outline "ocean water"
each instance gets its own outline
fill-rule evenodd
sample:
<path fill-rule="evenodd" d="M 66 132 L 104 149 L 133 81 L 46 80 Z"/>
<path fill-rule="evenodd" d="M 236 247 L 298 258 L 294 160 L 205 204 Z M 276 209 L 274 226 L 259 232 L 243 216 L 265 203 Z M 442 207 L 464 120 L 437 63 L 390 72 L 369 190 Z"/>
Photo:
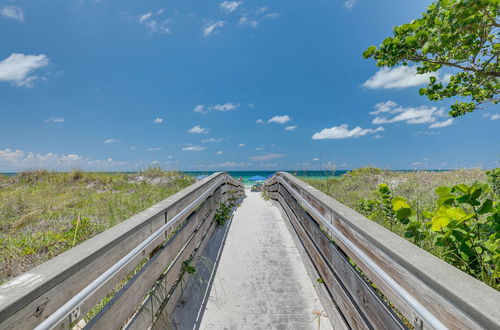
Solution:
<path fill-rule="evenodd" d="M 346 173 L 347 170 L 330 171 L 310 170 L 298 170 L 294 171 L 290 170 L 285 170 L 281 172 L 286 172 L 290 173 L 294 175 L 313 178 L 325 178 L 335 176 L 340 176 Z M 244 184 L 252 184 L 253 182 L 248 180 L 252 177 L 255 176 L 269 177 L 280 171 L 228 171 L 226 172 L 236 179 L 242 178 Z M 183 171 L 185 174 L 194 176 L 205 175 L 209 175 L 214 173 L 217 171 Z"/>

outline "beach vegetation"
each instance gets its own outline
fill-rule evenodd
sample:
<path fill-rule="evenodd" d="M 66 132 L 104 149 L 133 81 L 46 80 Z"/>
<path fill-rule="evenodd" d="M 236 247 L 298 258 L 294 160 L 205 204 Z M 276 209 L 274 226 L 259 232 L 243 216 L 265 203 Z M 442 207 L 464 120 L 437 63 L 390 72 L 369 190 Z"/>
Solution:
<path fill-rule="evenodd" d="M 179 172 L 168 172 L 158 168 L 149 168 L 143 171 L 135 173 L 93 173 L 74 170 L 68 173 L 60 173 L 41 170 L 23 172 L 13 176 L 0 176 L 0 284 L 44 262 L 162 200 L 193 183 L 194 179 Z"/>
<path fill-rule="evenodd" d="M 323 180 L 303 178 L 303 180 L 353 208 L 367 217 L 465 272 L 495 288 L 500 290 L 500 204 L 496 185 L 500 169 L 484 171 L 478 169 L 436 172 L 427 171 L 409 172 L 395 172 L 366 168 L 349 172 L 340 178 Z"/>

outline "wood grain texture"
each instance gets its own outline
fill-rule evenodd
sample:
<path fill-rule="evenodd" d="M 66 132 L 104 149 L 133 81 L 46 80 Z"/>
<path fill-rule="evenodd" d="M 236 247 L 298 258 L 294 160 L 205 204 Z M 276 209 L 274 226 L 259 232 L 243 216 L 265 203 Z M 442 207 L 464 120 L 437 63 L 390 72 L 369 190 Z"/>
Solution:
<path fill-rule="evenodd" d="M 295 195 L 300 196 L 308 202 L 309 206 L 299 201 L 296 205 L 302 209 L 320 226 L 325 219 L 350 240 L 420 303 L 442 322 L 449 327 L 459 329 L 500 329 L 500 293 L 491 288 L 389 231 L 328 196 L 287 173 L 279 173 L 276 177 L 266 182 L 265 190 L 269 184 L 269 191 L 276 191 L 277 181 L 282 180 L 291 186 L 290 195 L 296 199 Z M 339 241 L 338 246 L 347 256 L 352 259 L 363 272 L 384 294 L 411 323 L 416 315 L 410 305 L 395 292 L 378 274 L 374 272 L 350 249 Z M 333 233 L 326 230 L 326 234 L 332 237 Z M 271 192 L 272 196 L 276 197 L 276 192 Z M 322 219 L 318 218 L 316 212 L 320 214 Z M 424 328 L 429 327 L 424 322 Z M 320 241 L 314 243 L 319 245 Z"/>
<path fill-rule="evenodd" d="M 215 173 L 209 177 L 185 189 L 144 211 L 54 258 L 0 287 L 0 329 L 33 328 L 96 278 L 104 271 L 119 260 L 170 219 L 178 212 L 193 202 L 216 182 L 221 181 L 218 185 L 219 191 L 235 191 L 239 195 L 243 193 L 243 187 L 241 183 L 231 178 L 226 173 Z M 145 257 L 151 254 L 155 254 L 162 242 L 174 232 L 171 228 L 146 248 L 98 290 L 85 302 L 80 306 L 83 314 L 104 297 L 128 273 Z M 192 214 L 188 213 L 176 220 L 174 227 L 182 226 L 183 222 Z M 193 207 L 193 212 L 197 210 L 202 211 L 200 206 L 203 201 Z M 64 328 L 67 324 L 67 319 L 60 323 Z"/>

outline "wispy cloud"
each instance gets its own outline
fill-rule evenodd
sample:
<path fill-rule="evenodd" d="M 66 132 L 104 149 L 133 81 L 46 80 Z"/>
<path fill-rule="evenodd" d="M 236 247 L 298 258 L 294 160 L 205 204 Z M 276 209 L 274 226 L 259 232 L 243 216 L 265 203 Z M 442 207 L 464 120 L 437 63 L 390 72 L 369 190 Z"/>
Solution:
<path fill-rule="evenodd" d="M 264 124 L 265 123 L 264 120 L 263 120 L 259 118 L 260 119 L 257 119 L 256 123 L 259 124 Z"/>
<path fill-rule="evenodd" d="M 237 146 L 241 148 L 246 146 L 247 145 L 242 143 Z"/>
<path fill-rule="evenodd" d="M 347 123 L 336 127 L 326 128 L 314 134 L 312 137 L 313 140 L 336 139 L 354 138 L 367 135 L 367 134 L 371 134 L 384 131 L 384 127 L 379 127 L 375 129 L 364 129 L 358 126 L 349 131 Z"/>
<path fill-rule="evenodd" d="M 212 111 L 226 112 L 233 111 L 239 108 L 240 104 L 238 103 L 226 102 L 228 103 L 221 104 L 217 104 L 210 106 L 206 106 L 202 104 L 196 105 L 192 112 L 195 112 L 205 114 Z"/>
<path fill-rule="evenodd" d="M 153 123 L 158 124 L 159 124 L 163 123 L 164 119 L 162 118 L 157 118 L 153 120 Z"/>
<path fill-rule="evenodd" d="M 283 157 L 287 156 L 285 154 L 271 153 L 269 154 L 263 155 L 250 157 L 250 160 L 255 161 L 262 161 L 274 159 Z"/>
<path fill-rule="evenodd" d="M 206 149 L 205 147 L 201 146 L 187 146 L 189 147 L 185 147 L 180 150 L 184 151 L 202 151 Z"/>
<path fill-rule="evenodd" d="M 22 8 L 14 6 L 0 6 L 0 15 L 4 16 L 4 17 L 16 20 L 20 22 L 24 22 L 24 12 Z"/>
<path fill-rule="evenodd" d="M 260 22 L 261 21 L 267 19 L 273 19 L 277 18 L 281 15 L 276 12 L 271 12 L 267 6 L 257 7 L 255 10 L 246 11 L 240 18 L 238 22 L 238 26 L 247 26 L 253 28 L 257 28 Z"/>
<path fill-rule="evenodd" d="M 110 144 L 118 142 L 116 139 L 109 138 L 109 139 L 104 140 L 104 144 Z"/>
<path fill-rule="evenodd" d="M 217 151 L 216 154 L 218 155 L 222 155 L 223 153 L 223 151 L 221 150 L 219 151 Z"/>
<path fill-rule="evenodd" d="M 490 118 L 490 120 L 496 120 L 500 119 L 500 114 L 496 114 L 486 113 L 483 116 L 483 117 L 488 118 Z"/>
<path fill-rule="evenodd" d="M 209 139 L 204 139 L 200 142 L 205 143 L 215 143 L 222 142 L 223 139 L 221 138 L 207 138 Z"/>
<path fill-rule="evenodd" d="M 170 26 L 172 24 L 173 18 L 166 18 L 162 17 L 164 10 L 160 9 L 154 13 L 152 12 L 148 12 L 138 15 L 137 18 L 139 24 L 146 26 L 149 32 L 153 34 L 171 34 L 172 32 Z"/>
<path fill-rule="evenodd" d="M 294 131 L 299 127 L 296 125 L 289 125 L 291 126 L 286 126 L 285 129 L 287 131 Z"/>
<path fill-rule="evenodd" d="M 127 162 L 115 161 L 111 158 L 109 158 L 104 160 L 94 159 L 75 154 L 61 154 L 51 153 L 43 154 L 30 152 L 28 153 L 21 150 L 13 150 L 8 148 L 0 151 L 0 168 L 8 170 L 22 170 L 30 168 L 42 168 L 62 170 L 66 170 L 74 168 L 91 169 L 106 169 L 129 166 Z"/>
<path fill-rule="evenodd" d="M 65 122 L 65 118 L 63 117 L 54 117 L 47 119 L 43 122 L 50 123 L 61 123 Z"/>
<path fill-rule="evenodd" d="M 242 3 L 242 1 L 224 1 L 219 4 L 219 6 L 220 8 L 225 11 L 229 13 L 230 13 L 236 10 Z"/>
<path fill-rule="evenodd" d="M 351 9 L 355 6 L 357 1 L 355 0 L 346 0 L 344 3 L 344 7 L 350 10 Z"/>
<path fill-rule="evenodd" d="M 203 29 L 203 36 L 206 37 L 210 36 L 213 33 L 218 29 L 222 28 L 226 23 L 227 22 L 219 20 L 215 22 L 209 22 Z"/>
<path fill-rule="evenodd" d="M 363 86 L 372 89 L 385 89 L 404 88 L 417 86 L 427 84 L 430 76 L 437 76 L 437 73 L 433 73 L 417 74 L 416 66 L 400 66 L 393 68 L 382 68 L 378 71 L 363 84 Z"/>
<path fill-rule="evenodd" d="M 201 134 L 208 133 L 208 128 L 204 128 L 199 125 L 197 125 L 186 131 L 189 133 L 197 134 Z"/>
<path fill-rule="evenodd" d="M 0 82 L 8 82 L 16 86 L 23 87 L 33 87 L 34 81 L 40 78 L 32 73 L 36 70 L 45 67 L 49 65 L 49 60 L 46 55 L 29 55 L 13 53 L 8 57 L 0 62 Z"/>
<path fill-rule="evenodd" d="M 443 120 L 445 121 L 436 122 L 430 125 L 429 128 L 440 128 L 452 125 L 454 121 L 454 118 L 449 118 L 451 119 Z"/>
<path fill-rule="evenodd" d="M 291 117 L 287 115 L 276 115 L 268 120 L 268 123 L 272 123 L 283 124 L 289 122 L 291 119 Z"/>
<path fill-rule="evenodd" d="M 162 149 L 162 147 L 150 147 L 145 150 L 149 151 L 158 151 Z"/>
<path fill-rule="evenodd" d="M 414 107 L 405 107 L 398 105 L 394 100 L 375 104 L 375 111 L 370 112 L 371 115 L 377 115 L 372 121 L 373 124 L 386 124 L 400 122 L 404 122 L 408 124 L 419 124 L 434 123 L 440 118 L 445 117 L 444 109 L 435 107 L 424 106 Z M 446 126 L 451 125 L 454 121 L 448 121 Z"/>

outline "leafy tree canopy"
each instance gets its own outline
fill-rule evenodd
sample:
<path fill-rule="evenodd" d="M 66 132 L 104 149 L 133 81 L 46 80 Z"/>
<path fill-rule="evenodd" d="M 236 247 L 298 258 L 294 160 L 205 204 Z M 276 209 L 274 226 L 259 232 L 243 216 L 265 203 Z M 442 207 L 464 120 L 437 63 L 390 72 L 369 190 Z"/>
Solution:
<path fill-rule="evenodd" d="M 417 63 L 417 73 L 421 74 L 438 71 L 442 66 L 453 68 L 455 73 L 450 77 L 449 82 L 440 81 L 432 75 L 427 87 L 420 89 L 420 95 L 425 95 L 432 101 L 458 96 L 467 98 L 466 102 L 457 102 L 451 106 L 450 116 L 456 117 L 475 110 L 483 105 L 496 104 L 500 101 L 498 94 L 500 87 L 499 79 L 500 73 L 498 62 L 500 51 L 499 39 L 500 25 L 498 18 L 500 11 L 500 0 L 438 0 L 429 6 L 421 18 L 394 28 L 394 36 L 386 38 L 379 47 L 371 46 L 363 53 L 364 58 L 374 58 L 378 67 L 391 67 L 402 64 Z"/>

